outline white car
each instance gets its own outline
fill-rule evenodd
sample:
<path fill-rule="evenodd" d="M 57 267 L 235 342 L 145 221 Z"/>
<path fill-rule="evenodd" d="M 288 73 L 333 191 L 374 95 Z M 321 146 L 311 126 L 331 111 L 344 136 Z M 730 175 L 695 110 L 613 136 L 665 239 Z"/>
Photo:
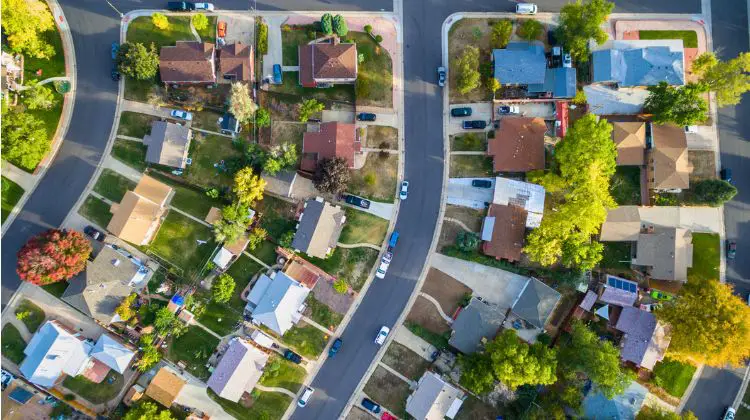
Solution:
<path fill-rule="evenodd" d="M 533 15 L 537 13 L 537 5 L 532 3 L 517 3 L 516 6 L 516 14 L 518 14 Z"/>
<path fill-rule="evenodd" d="M 376 272 L 376 277 L 382 280 L 385 276 L 389 267 L 390 261 L 381 260 L 381 263 Z"/>
<path fill-rule="evenodd" d="M 214 11 L 215 7 L 213 3 L 195 3 L 195 10 L 199 10 Z"/>
<path fill-rule="evenodd" d="M 310 398 L 314 392 L 315 391 L 314 389 L 310 387 L 306 387 L 305 389 L 299 398 L 297 403 L 299 407 L 305 407 Z"/>
<path fill-rule="evenodd" d="M 406 199 L 408 194 L 409 183 L 408 181 L 404 181 L 401 183 L 399 197 L 402 201 Z"/>
<path fill-rule="evenodd" d="M 390 331 L 389 327 L 383 326 L 382 326 L 375 339 L 375 344 L 382 345 L 383 345 Z"/>
<path fill-rule="evenodd" d="M 171 117 L 180 119 L 188 121 L 191 121 L 193 117 L 191 113 L 189 112 L 178 110 L 172 110 L 170 114 Z"/>

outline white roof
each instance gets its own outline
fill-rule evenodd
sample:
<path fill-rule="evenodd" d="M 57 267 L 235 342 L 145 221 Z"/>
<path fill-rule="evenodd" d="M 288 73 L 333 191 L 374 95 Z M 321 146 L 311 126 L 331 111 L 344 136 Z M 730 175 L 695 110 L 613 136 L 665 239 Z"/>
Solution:
<path fill-rule="evenodd" d="M 282 272 L 277 272 L 270 284 L 262 284 L 259 280 L 248 297 L 248 306 L 252 305 L 251 296 L 255 299 L 260 293 L 256 293 L 255 288 L 263 288 L 263 293 L 252 312 L 252 316 L 254 320 L 261 323 L 275 332 L 282 335 L 293 326 L 298 319 L 298 312 L 311 290 Z"/>
<path fill-rule="evenodd" d="M 86 365 L 89 359 L 89 353 L 91 349 L 91 345 L 80 339 L 61 327 L 55 322 L 47 321 L 37 332 L 24 350 L 25 358 L 19 368 L 25 377 L 34 384 L 45 387 L 51 387 L 63 373 L 72 376 L 77 376 Z"/>
<path fill-rule="evenodd" d="M 232 253 L 222 246 L 213 259 L 213 263 L 222 270 L 226 268 L 231 260 L 234 256 Z"/>
<path fill-rule="evenodd" d="M 260 330 L 254 330 L 251 335 L 251 339 L 257 344 L 263 347 L 267 348 L 271 348 L 274 343 L 273 339 L 264 333 Z"/>
<path fill-rule="evenodd" d="M 457 413 L 463 402 L 464 393 L 442 379 L 438 374 L 428 371 L 420 379 L 418 383 L 417 388 L 407 399 L 406 408 L 407 413 L 419 420 L 441 420 L 445 417 L 452 418 Z"/>
<path fill-rule="evenodd" d="M 526 224 L 526 227 L 535 228 L 539 226 L 541 222 L 544 210 L 545 190 L 542 186 L 535 184 L 504 178 L 496 177 L 493 199 L 493 204 L 508 205 L 515 205 L 523 208 L 528 212 Z"/>
<path fill-rule="evenodd" d="M 613 49 L 620 50 L 639 49 L 653 47 L 667 47 L 670 51 L 677 52 L 681 52 L 684 50 L 683 45 L 683 40 L 679 39 L 669 39 L 647 40 L 633 39 L 635 40 L 609 40 L 602 44 L 594 46 L 591 50 L 596 51 Z"/>
<path fill-rule="evenodd" d="M 583 88 L 590 111 L 596 115 L 634 115 L 642 112 L 646 98 L 648 97 L 649 93 L 646 89 L 636 88 L 628 88 L 612 89 L 603 85 L 588 85 Z"/>
<path fill-rule="evenodd" d="M 119 373 L 124 373 L 133 357 L 134 357 L 134 352 L 127 348 L 107 334 L 102 334 L 91 352 L 91 356 L 95 358 Z"/>

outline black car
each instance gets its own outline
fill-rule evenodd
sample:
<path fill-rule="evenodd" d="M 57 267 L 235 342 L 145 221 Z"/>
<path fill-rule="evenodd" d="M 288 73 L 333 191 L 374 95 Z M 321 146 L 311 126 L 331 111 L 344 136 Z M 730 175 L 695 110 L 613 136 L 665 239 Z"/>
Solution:
<path fill-rule="evenodd" d="M 730 168 L 723 168 L 720 172 L 720 176 L 722 180 L 729 182 L 731 184 L 733 180 L 732 179 L 732 172 Z"/>
<path fill-rule="evenodd" d="M 117 67 L 113 67 L 111 71 L 111 79 L 114 81 L 118 81 L 121 79 L 121 75 Z"/>
<path fill-rule="evenodd" d="M 345 194 L 345 202 L 349 204 L 353 205 L 366 209 L 370 207 L 370 201 L 356 196 L 347 194 L 346 196 Z"/>
<path fill-rule="evenodd" d="M 486 128 L 487 124 L 486 121 L 480 120 L 471 120 L 469 121 L 463 121 L 462 127 L 465 129 L 482 129 Z"/>
<path fill-rule="evenodd" d="M 300 364 L 303 360 L 301 356 L 298 354 L 292 351 L 287 349 L 284 353 L 284 358 L 296 364 Z"/>
<path fill-rule="evenodd" d="M 101 232 L 93 227 L 89 225 L 89 226 L 84 227 L 83 232 L 88 236 L 95 240 L 99 241 L 103 241 L 105 237 L 105 235 Z"/>
<path fill-rule="evenodd" d="M 190 11 L 195 10 L 195 4 L 191 2 L 181 2 L 178 1 L 174 2 L 168 2 L 167 5 L 167 10 L 174 11 Z"/>
<path fill-rule="evenodd" d="M 455 108 L 451 110 L 451 115 L 454 117 L 462 117 L 471 116 L 472 114 L 472 109 L 468 107 L 464 107 L 460 108 Z"/>
<path fill-rule="evenodd" d="M 486 189 L 492 188 L 492 182 L 489 180 L 480 180 L 476 179 L 478 180 L 472 180 L 471 185 L 473 186 L 471 187 L 482 188 L 488 188 Z"/>
<path fill-rule="evenodd" d="M 356 118 L 360 121 L 376 121 L 376 114 L 372 113 L 359 113 Z"/>

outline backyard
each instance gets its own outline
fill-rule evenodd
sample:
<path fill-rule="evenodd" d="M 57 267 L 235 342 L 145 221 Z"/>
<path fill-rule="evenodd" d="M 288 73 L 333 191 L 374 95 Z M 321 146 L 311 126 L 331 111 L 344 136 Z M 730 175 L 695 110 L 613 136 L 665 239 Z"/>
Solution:
<path fill-rule="evenodd" d="M 406 407 L 406 400 L 410 394 L 409 384 L 379 365 L 373 372 L 364 388 L 364 392 L 372 399 L 395 414 L 402 418 L 407 418 Z"/>
<path fill-rule="evenodd" d="M 660 387 L 674 397 L 681 398 L 689 385 L 697 367 L 667 358 L 662 361 L 658 362 L 654 367 L 651 382 Z"/>
<path fill-rule="evenodd" d="M 2 222 L 4 222 L 20 199 L 23 195 L 24 191 L 19 185 L 3 176 L 1 179 L 1 186 L 2 186 L 0 195 L 2 214 Z"/>
<path fill-rule="evenodd" d="M 268 240 L 263 240 L 254 250 L 247 249 L 247 253 L 248 252 L 270 266 L 274 265 L 276 261 L 277 257 L 276 250 L 276 245 Z"/>
<path fill-rule="evenodd" d="M 125 177 L 110 169 L 104 168 L 93 189 L 97 193 L 106 198 L 116 203 L 120 202 L 128 190 L 134 190 L 136 186 L 135 182 Z"/>
<path fill-rule="evenodd" d="M 347 192 L 376 201 L 387 202 L 393 202 L 395 195 L 397 186 L 398 166 L 398 154 L 384 154 L 372 152 L 367 155 L 365 164 L 361 169 L 351 171 L 351 179 L 348 185 Z"/>
<path fill-rule="evenodd" d="M 369 34 L 362 32 L 349 32 L 347 37 L 357 43 L 357 53 L 364 56 L 364 61 L 359 63 L 357 75 L 357 106 L 374 106 L 388 108 L 393 107 L 393 79 L 392 60 L 389 53 L 386 49 L 379 46 Z"/>
<path fill-rule="evenodd" d="M 204 267 L 214 250 L 215 246 L 211 229 L 171 209 L 163 222 L 155 238 L 148 247 L 149 251 L 178 269 L 178 274 L 187 279 L 191 279 L 195 275 Z M 208 242 L 199 244 L 199 240 Z"/>
<path fill-rule="evenodd" d="M 602 259 L 599 264 L 601 268 L 617 270 L 630 270 L 631 252 L 631 243 L 627 242 L 602 242 L 604 247 Z"/>
<path fill-rule="evenodd" d="M 46 316 L 44 310 L 27 299 L 24 299 L 17 307 L 15 312 L 16 318 L 21 313 L 26 313 L 22 320 L 30 333 L 34 334 L 44 321 Z"/>
<path fill-rule="evenodd" d="M 207 301 L 205 305 L 205 311 L 196 320 L 216 333 L 222 336 L 232 333 L 237 328 L 234 328 L 237 322 L 242 319 L 242 312 L 244 305 L 238 309 L 231 306 L 227 303 L 219 303 L 210 299 L 210 296 L 206 296 Z M 237 295 L 241 292 L 238 285 L 235 290 Z"/>
<path fill-rule="evenodd" d="M 120 135 L 138 138 L 142 138 L 151 132 L 151 126 L 152 122 L 160 120 L 158 119 L 160 118 L 152 115 L 126 111 L 125 111 L 120 114 L 120 120 L 117 134 Z"/>
<path fill-rule="evenodd" d="M 452 155 L 450 158 L 450 177 L 485 177 L 494 175 L 492 158 L 484 155 Z"/>
<path fill-rule="evenodd" d="M 106 228 L 112 218 L 112 214 L 110 212 L 110 205 L 104 201 L 90 194 L 81 205 L 78 210 L 78 213 L 84 217 L 95 223 L 102 228 Z"/>
<path fill-rule="evenodd" d="M 75 377 L 67 376 L 63 382 L 62 385 L 72 391 L 79 396 L 94 404 L 104 403 L 115 397 L 120 391 L 124 385 L 124 379 L 122 375 L 112 370 L 110 370 L 103 381 L 100 383 L 93 382 L 80 375 Z"/>
<path fill-rule="evenodd" d="M 306 324 L 302 321 L 286 332 L 283 337 L 283 342 L 292 347 L 300 354 L 308 358 L 316 358 L 323 350 L 329 337 L 321 331 L 314 327 Z"/>
<path fill-rule="evenodd" d="M 719 280 L 720 251 L 720 239 L 718 234 L 708 233 L 694 233 L 692 234 L 693 252 L 693 262 L 692 267 L 688 268 L 688 281 Z"/>
<path fill-rule="evenodd" d="M 277 240 L 285 233 L 289 231 L 294 230 L 296 223 L 294 219 L 295 215 L 296 206 L 292 203 L 265 194 L 263 200 L 256 203 L 255 208 L 260 218 L 260 226 L 265 229 L 270 237 Z"/>
<path fill-rule="evenodd" d="M 196 326 L 190 326 L 184 334 L 176 338 L 172 337 L 168 346 L 168 353 L 167 357 L 175 363 L 182 362 L 186 363 L 187 369 L 190 373 L 203 380 L 207 380 L 210 375 L 206 365 L 209 358 L 219 344 L 219 339 L 210 334 L 200 327 Z"/>
<path fill-rule="evenodd" d="M 192 184 L 206 188 L 213 187 L 220 188 L 233 186 L 233 176 L 228 167 L 227 161 L 237 161 L 243 159 L 244 142 L 234 140 L 222 136 L 201 134 L 195 133 L 191 142 L 189 155 L 192 159 L 192 163 L 185 169 L 185 178 Z"/>
<path fill-rule="evenodd" d="M 25 357 L 24 352 L 27 343 L 23 339 L 20 333 L 16 327 L 9 323 L 2 328 L 2 355 L 16 364 L 20 364 Z"/>
<path fill-rule="evenodd" d="M 263 375 L 260 380 L 260 384 L 267 387 L 277 387 L 284 388 L 296 393 L 301 387 L 307 373 L 304 368 L 286 360 L 275 354 L 269 361 L 265 367 Z"/>
<path fill-rule="evenodd" d="M 347 244 L 368 243 L 379 246 L 381 245 L 384 239 L 389 225 L 389 221 L 361 211 L 350 208 L 346 208 L 346 221 L 340 237 L 339 242 Z"/>
<path fill-rule="evenodd" d="M 199 128 L 212 131 L 218 131 L 219 129 L 218 119 L 222 117 L 222 114 L 214 111 L 204 109 L 200 111 L 191 111 L 193 115 L 193 118 L 191 127 L 195 128 Z"/>
<path fill-rule="evenodd" d="M 254 275 L 263 268 L 260 264 L 245 255 L 241 255 L 238 259 L 234 261 L 227 271 L 227 273 L 235 279 L 236 283 L 236 288 L 239 292 L 245 287 L 252 277 Z"/>
<path fill-rule="evenodd" d="M 125 140 L 117 139 L 113 144 L 111 153 L 114 158 L 142 173 L 147 167 L 145 160 L 146 159 L 147 147 L 141 142 L 129 140 Z"/>
<path fill-rule="evenodd" d="M 610 183 L 610 193 L 618 205 L 641 205 L 640 168 L 636 166 L 617 166 L 615 174 L 612 177 Z"/>
<path fill-rule="evenodd" d="M 221 208 L 225 202 L 219 199 L 214 199 L 207 196 L 204 191 L 177 181 L 160 172 L 154 171 L 149 171 L 148 175 L 172 187 L 175 192 L 170 204 L 171 206 L 179 209 L 193 216 L 203 220 L 210 210 L 211 206 Z"/>

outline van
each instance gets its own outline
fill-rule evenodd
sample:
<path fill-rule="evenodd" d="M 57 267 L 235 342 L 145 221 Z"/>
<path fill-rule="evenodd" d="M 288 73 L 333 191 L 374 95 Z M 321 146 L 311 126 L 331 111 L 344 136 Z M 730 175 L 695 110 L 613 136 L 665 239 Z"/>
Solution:
<path fill-rule="evenodd" d="M 537 13 L 537 5 L 532 3 L 517 3 L 516 8 L 516 14 L 533 15 Z"/>
<path fill-rule="evenodd" d="M 307 403 L 311 397 L 314 391 L 314 389 L 310 387 L 305 387 L 305 389 L 299 399 L 297 403 L 299 407 L 305 407 Z"/>

